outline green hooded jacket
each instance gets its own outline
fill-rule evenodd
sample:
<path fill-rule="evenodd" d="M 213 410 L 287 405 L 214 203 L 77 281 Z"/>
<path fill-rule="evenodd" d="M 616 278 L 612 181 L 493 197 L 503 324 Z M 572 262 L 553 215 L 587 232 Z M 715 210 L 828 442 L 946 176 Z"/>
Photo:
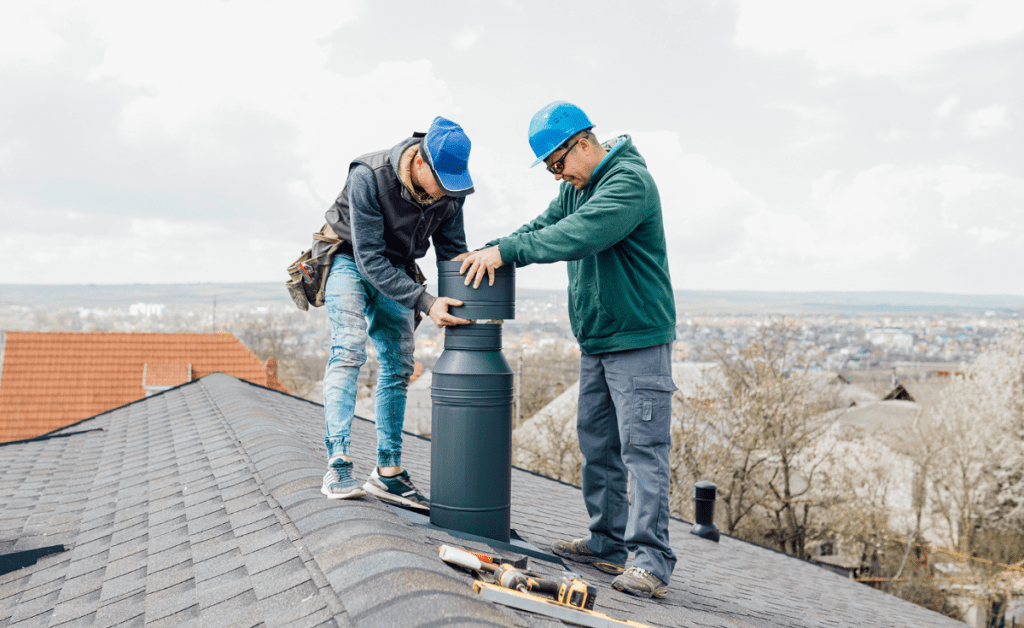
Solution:
<path fill-rule="evenodd" d="M 627 135 L 603 144 L 609 152 L 593 173 L 587 185 L 580 191 L 563 181 L 558 195 L 544 213 L 509 236 L 490 243 L 498 245 L 503 262 L 520 265 L 568 261 L 568 291 L 570 324 L 583 352 L 590 354 L 644 348 L 672 342 L 675 338 L 676 313 L 669 271 L 659 193 L 643 159 Z"/>

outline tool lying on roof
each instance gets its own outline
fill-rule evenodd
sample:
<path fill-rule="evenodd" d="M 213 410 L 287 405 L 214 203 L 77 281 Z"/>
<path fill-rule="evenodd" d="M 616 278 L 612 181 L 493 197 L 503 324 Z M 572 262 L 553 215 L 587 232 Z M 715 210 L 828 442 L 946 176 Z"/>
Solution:
<path fill-rule="evenodd" d="M 520 559 L 515 561 L 508 559 L 470 550 L 461 550 L 473 555 L 483 563 L 485 563 L 497 566 L 505 564 L 509 564 L 518 569 L 525 570 L 528 566 L 528 556 L 524 556 Z"/>
<path fill-rule="evenodd" d="M 629 620 L 618 620 L 599 612 L 560 604 L 546 598 L 478 580 L 472 586 L 484 599 L 510 607 L 535 613 L 573 624 L 596 628 L 655 628 L 652 626 Z"/>
<path fill-rule="evenodd" d="M 439 548 L 439 555 L 443 561 L 473 571 L 482 578 L 486 578 L 485 572 L 497 586 L 526 593 L 538 593 L 548 595 L 557 603 L 578 608 L 592 609 L 596 600 L 596 589 L 583 581 L 575 574 L 567 573 L 553 580 L 547 579 L 536 573 L 525 570 L 525 561 L 520 568 L 518 563 L 496 559 L 489 555 L 462 550 L 444 545 Z"/>

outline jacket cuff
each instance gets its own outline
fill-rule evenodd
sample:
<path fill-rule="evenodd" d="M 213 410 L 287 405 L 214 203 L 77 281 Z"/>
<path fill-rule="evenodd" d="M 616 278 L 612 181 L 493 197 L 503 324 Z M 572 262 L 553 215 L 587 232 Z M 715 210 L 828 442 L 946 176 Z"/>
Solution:
<path fill-rule="evenodd" d="M 416 309 L 428 315 L 430 309 L 436 300 L 436 297 L 435 297 L 424 290 L 419 296 L 416 302 Z"/>
<path fill-rule="evenodd" d="M 517 252 L 515 243 L 512 238 L 503 238 L 498 241 L 499 252 L 503 264 L 516 263 L 520 261 L 517 257 Z"/>

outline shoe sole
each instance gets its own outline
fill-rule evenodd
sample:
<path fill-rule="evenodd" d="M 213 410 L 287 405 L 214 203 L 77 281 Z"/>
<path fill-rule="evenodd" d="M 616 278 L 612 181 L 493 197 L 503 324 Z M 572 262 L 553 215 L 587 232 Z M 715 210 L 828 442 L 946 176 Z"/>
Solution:
<path fill-rule="evenodd" d="M 618 565 L 604 561 L 598 557 L 589 557 L 559 550 L 552 546 L 552 552 L 557 556 L 579 563 L 592 565 L 600 571 L 613 575 L 620 575 L 625 571 L 624 565 Z"/>
<path fill-rule="evenodd" d="M 635 596 L 648 599 L 651 598 L 664 599 L 667 595 L 667 589 L 659 589 L 652 592 L 648 592 L 630 589 L 620 586 L 617 582 L 612 583 L 613 588 L 621 592 Z"/>
<path fill-rule="evenodd" d="M 378 488 L 367 481 L 363 486 L 364 490 L 382 500 L 406 507 L 411 508 L 425 512 L 429 512 L 429 506 L 425 506 Z"/>
<path fill-rule="evenodd" d="M 346 493 L 333 493 L 328 490 L 326 486 L 321 486 L 321 492 L 330 499 L 351 499 L 363 497 L 367 493 L 362 489 L 357 487 Z"/>

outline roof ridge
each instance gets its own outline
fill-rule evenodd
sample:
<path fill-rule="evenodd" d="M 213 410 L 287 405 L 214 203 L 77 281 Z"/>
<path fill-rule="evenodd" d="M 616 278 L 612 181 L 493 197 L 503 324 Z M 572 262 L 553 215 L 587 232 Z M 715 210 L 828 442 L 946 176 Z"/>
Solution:
<path fill-rule="evenodd" d="M 208 387 L 203 377 L 195 381 L 212 408 L 214 413 L 234 443 L 240 456 L 244 459 L 272 512 L 286 532 L 289 543 L 295 547 L 306 569 L 335 616 L 345 611 L 344 605 L 314 556 L 302 540 L 303 536 L 288 512 L 276 498 L 264 478 L 259 467 L 253 459 L 248 449 L 239 437 L 234 425 L 225 416 L 220 404 Z M 234 377 L 235 383 L 240 383 L 244 381 Z M 254 402 L 255 407 L 260 405 Z"/>

